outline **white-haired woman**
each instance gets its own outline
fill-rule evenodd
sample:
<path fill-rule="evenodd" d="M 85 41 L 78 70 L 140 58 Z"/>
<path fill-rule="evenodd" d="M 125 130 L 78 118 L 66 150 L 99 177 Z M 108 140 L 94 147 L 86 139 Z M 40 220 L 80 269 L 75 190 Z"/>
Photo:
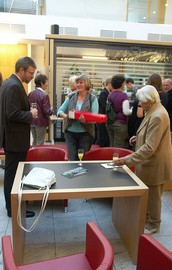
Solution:
<path fill-rule="evenodd" d="M 71 76 L 69 79 L 69 83 L 70 89 L 72 92 L 77 90 L 77 83 L 76 82 L 77 76 L 75 75 Z"/>
<path fill-rule="evenodd" d="M 164 183 L 168 181 L 172 180 L 172 151 L 171 146 L 170 123 L 167 111 L 161 103 L 158 92 L 153 85 L 147 85 L 140 89 L 139 89 L 136 95 L 138 99 L 141 106 L 145 112 L 145 116 L 140 126 L 137 131 L 136 136 L 133 136 L 130 140 L 131 144 L 135 143 L 137 145 L 135 146 L 136 152 L 124 158 L 119 158 L 118 160 L 114 161 L 115 165 L 122 165 L 126 164 L 128 167 L 135 165 L 136 167 L 136 173 L 139 178 L 149 187 L 149 191 L 146 222 L 145 229 L 145 233 L 151 234 L 159 231 L 161 220 L 161 200 L 163 191 Z"/>

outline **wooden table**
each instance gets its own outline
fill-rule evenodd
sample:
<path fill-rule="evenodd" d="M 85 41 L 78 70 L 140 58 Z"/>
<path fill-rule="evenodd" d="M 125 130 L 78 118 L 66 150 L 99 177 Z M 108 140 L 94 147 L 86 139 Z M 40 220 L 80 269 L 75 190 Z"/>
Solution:
<path fill-rule="evenodd" d="M 63 122 L 62 124 L 63 120 L 63 118 L 59 117 L 58 117 L 55 115 L 51 115 L 50 117 L 50 121 L 49 128 L 50 126 L 50 131 L 49 135 L 51 143 L 54 144 L 54 126 L 57 121 L 61 123 L 62 126 Z"/>
<path fill-rule="evenodd" d="M 21 265 L 23 261 L 23 257 L 25 237 L 25 233 L 19 226 L 17 222 L 18 198 L 18 189 L 20 181 L 24 175 L 25 175 L 34 167 L 40 167 L 50 169 L 55 172 L 57 181 L 56 185 L 51 188 L 48 200 L 85 198 L 98 198 L 113 197 L 112 220 L 126 248 L 134 263 L 136 263 L 139 237 L 144 231 L 144 227 L 146 212 L 148 189 L 143 183 L 127 166 L 123 166 L 123 172 L 115 172 L 111 169 L 106 169 L 101 166 L 101 163 L 105 163 L 109 161 L 100 161 L 94 162 L 83 161 L 83 167 L 89 169 L 87 173 L 83 175 L 77 176 L 77 180 L 69 179 L 63 176 L 62 173 L 78 166 L 78 161 L 74 162 L 20 162 L 18 167 L 11 194 L 12 210 L 12 221 L 13 243 L 14 254 L 17 265 Z M 35 189 L 26 189 L 23 191 L 22 202 L 22 218 L 24 226 L 26 221 L 25 214 L 25 209 L 26 201 L 31 201 L 42 200 L 43 191 L 39 191 Z"/>

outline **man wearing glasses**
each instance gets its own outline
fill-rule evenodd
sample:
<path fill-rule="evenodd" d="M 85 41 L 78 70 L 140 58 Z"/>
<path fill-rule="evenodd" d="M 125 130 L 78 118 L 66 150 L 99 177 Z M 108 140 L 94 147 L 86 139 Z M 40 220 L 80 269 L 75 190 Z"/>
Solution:
<path fill-rule="evenodd" d="M 28 99 L 22 82 L 29 83 L 33 79 L 36 68 L 35 62 L 29 57 L 23 57 L 18 59 L 15 65 L 15 73 L 3 82 L 0 91 L 0 147 L 3 147 L 5 152 L 5 163 L 4 186 L 4 193 L 6 204 L 7 213 L 8 217 L 11 217 L 11 200 L 10 196 L 12 187 L 14 181 L 15 175 L 19 161 L 25 161 L 26 159 L 27 152 L 30 146 L 30 124 L 33 118 L 37 116 L 37 109 L 30 110 Z M 30 211 L 26 211 L 26 217 L 34 217 L 34 212 Z"/>

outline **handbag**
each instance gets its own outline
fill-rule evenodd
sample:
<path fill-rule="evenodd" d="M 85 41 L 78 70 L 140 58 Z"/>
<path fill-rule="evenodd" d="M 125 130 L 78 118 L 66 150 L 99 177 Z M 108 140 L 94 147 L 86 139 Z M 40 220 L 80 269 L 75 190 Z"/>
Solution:
<path fill-rule="evenodd" d="M 56 183 L 55 173 L 51 170 L 46 169 L 37 167 L 35 167 L 26 175 L 28 176 L 24 176 L 19 186 L 18 195 L 18 209 L 17 220 L 19 225 L 24 231 L 29 232 L 33 231 L 38 223 L 39 220 L 46 206 L 49 194 L 49 190 L 51 186 L 55 183 Z M 37 217 L 29 229 L 26 228 L 22 225 L 21 210 L 22 193 L 24 185 L 29 187 L 36 188 L 40 190 L 44 190 L 41 207 L 40 211 Z"/>
<path fill-rule="evenodd" d="M 105 110 L 105 112 L 107 116 L 107 124 L 112 124 L 116 121 L 117 115 L 117 114 L 113 106 L 113 102 L 109 100 L 107 100 Z M 120 93 L 118 93 L 114 99 L 115 100 L 116 98 Z"/>
<path fill-rule="evenodd" d="M 106 107 L 107 120 L 107 124 L 113 124 L 115 122 L 117 114 L 116 116 L 116 114 L 115 110 L 114 110 L 112 102 L 108 101 L 107 100 Z"/>

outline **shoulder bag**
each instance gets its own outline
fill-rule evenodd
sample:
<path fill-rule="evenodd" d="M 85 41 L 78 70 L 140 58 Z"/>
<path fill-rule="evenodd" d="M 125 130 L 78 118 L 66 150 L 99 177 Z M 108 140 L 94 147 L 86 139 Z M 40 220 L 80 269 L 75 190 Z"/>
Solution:
<path fill-rule="evenodd" d="M 37 224 L 46 206 L 49 194 L 49 190 L 51 186 L 55 183 L 56 183 L 55 173 L 51 170 L 46 169 L 42 168 L 34 167 L 28 174 L 28 175 L 23 177 L 19 186 L 18 195 L 18 209 L 17 220 L 19 225 L 24 231 L 29 232 L 33 231 Z M 40 211 L 37 217 L 29 229 L 25 228 L 22 224 L 21 213 L 21 209 L 22 193 L 24 185 L 30 187 L 35 188 L 40 190 L 44 190 L 41 207 Z"/>

